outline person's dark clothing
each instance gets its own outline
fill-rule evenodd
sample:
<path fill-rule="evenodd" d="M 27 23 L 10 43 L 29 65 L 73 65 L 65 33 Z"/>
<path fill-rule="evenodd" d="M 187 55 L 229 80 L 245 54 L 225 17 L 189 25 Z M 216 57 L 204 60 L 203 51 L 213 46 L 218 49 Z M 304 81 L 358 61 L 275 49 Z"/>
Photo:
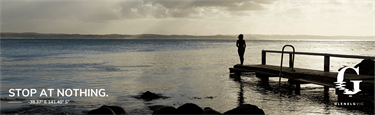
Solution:
<path fill-rule="evenodd" d="M 242 66 L 244 59 L 244 54 L 246 46 L 246 44 L 244 40 L 237 40 L 237 44 L 236 45 L 238 48 L 238 53 L 240 58 L 241 64 Z"/>

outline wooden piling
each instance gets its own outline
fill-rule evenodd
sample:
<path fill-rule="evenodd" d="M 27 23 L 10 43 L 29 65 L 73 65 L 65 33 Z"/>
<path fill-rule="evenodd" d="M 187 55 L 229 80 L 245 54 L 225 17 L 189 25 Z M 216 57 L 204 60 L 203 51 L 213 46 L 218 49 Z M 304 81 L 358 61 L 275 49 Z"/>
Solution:
<path fill-rule="evenodd" d="M 262 65 L 266 65 L 266 51 L 262 51 Z"/>
<path fill-rule="evenodd" d="M 328 86 L 324 86 L 324 93 L 326 93 L 324 94 L 329 93 L 329 87 Z"/>
<path fill-rule="evenodd" d="M 295 93 L 296 95 L 300 95 L 300 90 L 301 88 L 300 83 L 297 82 L 296 85 Z"/>
<path fill-rule="evenodd" d="M 292 61 L 293 59 L 293 53 L 289 53 L 289 67 L 292 68 L 294 67 L 294 62 Z"/>
<path fill-rule="evenodd" d="M 329 55 L 325 55 L 324 58 L 324 72 L 329 72 L 330 70 L 330 56 Z"/>
<path fill-rule="evenodd" d="M 256 77 L 260 78 L 263 85 L 269 85 L 269 76 L 266 75 L 259 72 L 256 72 Z"/>

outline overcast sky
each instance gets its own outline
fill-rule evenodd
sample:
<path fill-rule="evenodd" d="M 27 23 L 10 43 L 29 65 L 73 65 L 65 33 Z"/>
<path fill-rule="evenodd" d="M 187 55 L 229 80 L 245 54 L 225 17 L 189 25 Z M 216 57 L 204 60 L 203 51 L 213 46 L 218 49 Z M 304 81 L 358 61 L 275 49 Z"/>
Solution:
<path fill-rule="evenodd" d="M 87 34 L 163 34 L 170 35 L 172 34 L 187 35 L 245 34 L 271 34 L 294 35 L 322 35 L 375 36 L 375 0 L 267 0 L 78 0 L 1 0 L 1 32 L 27 32 L 50 33 Z"/>

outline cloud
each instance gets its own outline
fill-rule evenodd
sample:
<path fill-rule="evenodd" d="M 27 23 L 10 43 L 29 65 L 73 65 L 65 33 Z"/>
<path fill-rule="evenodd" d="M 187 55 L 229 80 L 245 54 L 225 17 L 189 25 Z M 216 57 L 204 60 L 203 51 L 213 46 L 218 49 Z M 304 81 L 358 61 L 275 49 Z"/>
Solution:
<path fill-rule="evenodd" d="M 231 7 L 227 7 L 228 10 L 233 11 L 246 11 L 261 10 L 265 10 L 265 9 L 260 3 L 252 2 L 245 2 L 243 3 L 237 3 L 237 5 Z"/>
<path fill-rule="evenodd" d="M 239 12 L 261 10 L 266 9 L 261 5 L 274 3 L 269 0 L 194 0 L 137 0 L 113 1 L 115 0 L 105 1 L 98 0 L 90 1 L 62 1 L 58 0 L 52 1 L 32 0 L 30 1 L 2 1 L 1 10 L 3 23 L 16 22 L 23 22 L 39 20 L 39 21 L 46 20 L 77 20 L 85 22 L 93 22 L 100 23 L 108 21 L 128 19 L 151 18 L 161 19 L 168 18 L 203 18 L 207 16 L 215 16 L 235 14 Z"/>
<path fill-rule="evenodd" d="M 329 4 L 338 5 L 342 5 L 344 3 L 339 2 L 341 1 L 333 0 L 329 0 L 328 2 Z"/>
<path fill-rule="evenodd" d="M 120 14 L 112 4 L 105 3 L 99 2 L 83 2 L 61 1 L 34 1 L 30 2 L 20 1 L 4 1 L 2 4 L 1 12 L 3 16 L 3 20 L 6 22 L 18 20 L 20 21 L 43 20 L 69 20 L 92 21 L 103 21 L 119 19 L 121 15 Z"/>
<path fill-rule="evenodd" d="M 333 34 L 374 35 L 366 30 L 373 30 L 373 15 L 375 11 L 373 0 L 354 1 L 330 0 L 332 1 L 300 0 L 295 1 L 267 0 L 83 0 L 79 1 L 69 0 L 31 0 L 27 1 L 13 0 L 3 0 L 1 4 L 1 28 L 3 32 L 31 32 L 54 33 L 95 33 L 99 34 L 112 33 L 138 34 L 145 33 L 168 34 L 230 34 L 234 33 L 289 34 L 307 34 L 311 33 L 316 34 Z"/>
<path fill-rule="evenodd" d="M 262 16 L 258 18 L 268 21 L 263 21 L 261 20 L 253 25 L 264 24 L 266 23 L 272 25 L 272 29 L 267 32 L 282 34 L 292 34 L 297 33 L 304 34 L 327 35 L 373 35 L 373 32 L 369 31 L 374 27 L 373 19 L 374 20 L 373 14 L 374 2 L 372 1 L 350 2 L 352 1 L 294 1 L 290 2 L 284 1 L 278 1 L 272 5 L 267 11 L 267 15 Z M 333 2 L 340 2 L 338 3 L 331 3 Z M 267 26 L 262 28 L 268 28 Z"/>
<path fill-rule="evenodd" d="M 267 0 L 263 1 L 259 0 L 144 0 L 142 1 L 130 1 L 124 2 L 121 6 L 123 15 L 127 18 L 142 18 L 146 17 L 165 18 L 197 18 L 206 16 L 207 14 L 211 14 L 216 13 L 220 16 L 220 12 L 228 13 L 232 13 L 244 11 L 265 10 L 265 8 L 261 5 L 266 4 L 270 4 L 274 2 Z"/>

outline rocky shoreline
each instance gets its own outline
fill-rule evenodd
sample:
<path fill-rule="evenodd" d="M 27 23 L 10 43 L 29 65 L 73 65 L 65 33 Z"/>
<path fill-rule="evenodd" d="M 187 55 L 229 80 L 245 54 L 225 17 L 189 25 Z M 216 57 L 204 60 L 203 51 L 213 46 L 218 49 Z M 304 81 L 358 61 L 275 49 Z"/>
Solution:
<path fill-rule="evenodd" d="M 193 103 L 186 103 L 176 108 L 175 108 L 171 106 L 160 106 L 155 111 L 154 109 L 152 115 L 163 114 L 200 114 L 204 115 L 217 114 L 256 114 L 263 115 L 265 114 L 263 110 L 258 108 L 257 106 L 249 104 L 244 104 L 232 109 L 227 111 L 223 113 L 221 113 L 209 107 L 206 107 L 203 109 L 197 105 Z M 116 106 L 110 106 L 104 105 L 100 107 L 100 108 L 92 110 L 87 113 L 87 115 L 99 114 L 116 115 L 128 115 L 128 114 L 122 107 Z"/>
<path fill-rule="evenodd" d="M 161 114 L 206 114 L 204 115 L 213 114 L 261 114 L 265 114 L 263 110 L 254 105 L 248 104 L 244 104 L 240 105 L 237 107 L 227 111 L 223 113 L 221 113 L 209 107 L 205 107 L 203 108 L 193 103 L 185 103 L 177 108 L 170 106 L 159 105 L 157 106 L 152 106 L 148 107 L 153 111 L 152 115 Z M 100 108 L 92 110 L 87 113 L 88 115 L 95 114 L 100 114 L 119 115 L 128 115 L 128 114 L 122 107 L 116 106 L 110 106 L 104 105 L 100 107 Z M 169 98 L 160 94 L 153 93 L 149 91 L 147 91 L 138 96 L 134 98 L 142 99 L 146 101 L 163 98 Z"/>

